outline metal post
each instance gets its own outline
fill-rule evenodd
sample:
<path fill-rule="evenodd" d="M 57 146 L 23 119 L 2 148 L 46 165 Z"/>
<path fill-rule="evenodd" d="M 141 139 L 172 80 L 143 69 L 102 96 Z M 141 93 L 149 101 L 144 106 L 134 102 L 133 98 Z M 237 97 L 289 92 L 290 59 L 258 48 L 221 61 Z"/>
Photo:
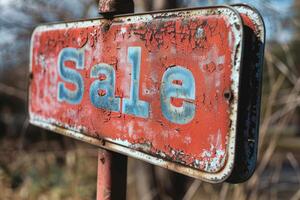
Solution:
<path fill-rule="evenodd" d="M 133 13 L 134 11 L 134 4 L 133 0 L 99 0 L 99 13 L 103 15 L 104 17 L 109 16 L 111 16 L 117 14 L 122 14 Z"/>
<path fill-rule="evenodd" d="M 99 149 L 98 156 L 98 169 L 97 192 L 97 200 L 125 200 L 126 198 L 127 162 L 127 157 L 120 154 L 114 153 L 103 149 Z"/>
<path fill-rule="evenodd" d="M 97 196 L 97 200 L 125 200 L 126 198 L 127 172 L 127 157 L 120 154 L 108 151 L 103 149 L 99 149 L 98 156 L 98 165 Z M 134 5 L 133 0 L 99 0 L 99 13 L 106 18 L 111 19 L 115 14 L 119 14 L 134 13 Z"/>

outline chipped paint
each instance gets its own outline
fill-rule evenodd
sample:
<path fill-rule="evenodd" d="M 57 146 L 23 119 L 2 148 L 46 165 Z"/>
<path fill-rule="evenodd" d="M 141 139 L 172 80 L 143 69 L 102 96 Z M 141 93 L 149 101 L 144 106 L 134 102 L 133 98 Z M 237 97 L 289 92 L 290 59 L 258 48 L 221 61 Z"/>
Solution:
<path fill-rule="evenodd" d="M 230 175 L 234 162 L 237 116 L 237 108 L 239 97 L 239 74 L 243 42 L 242 22 L 237 12 L 228 7 L 216 7 L 199 9 L 174 11 L 128 16 L 119 16 L 110 20 L 102 19 L 39 26 L 33 33 L 31 47 L 31 64 L 30 72 L 33 74 L 30 87 L 29 107 L 31 123 L 77 139 L 144 160 L 151 163 L 194 177 L 211 182 L 222 182 Z M 75 82 L 79 80 L 70 78 L 65 80 L 58 74 L 59 53 L 65 48 L 72 48 L 79 52 L 84 52 L 84 67 L 79 66 L 79 61 L 67 62 L 64 67 L 74 70 L 81 76 L 84 83 L 81 101 L 68 102 L 68 97 L 63 101 L 58 100 L 58 82 L 64 83 L 64 91 L 77 91 Z M 186 77 L 177 76 L 169 83 L 163 81 L 164 74 L 171 72 L 175 74 L 179 66 L 183 68 L 194 83 L 195 88 L 182 90 L 187 81 Z M 180 91 L 169 96 L 169 101 L 161 101 L 166 95 L 162 94 L 164 85 L 172 84 L 176 91 Z M 92 86 L 105 80 L 110 81 L 96 96 Z M 97 78 L 92 70 L 105 65 L 108 70 Z M 166 116 L 162 104 L 172 104 L 174 112 Z M 105 98 L 118 100 L 106 100 L 108 104 L 115 102 L 115 106 L 109 107 L 94 102 Z M 195 105 L 189 108 L 195 112 L 191 118 L 190 111 L 180 117 L 187 105 Z M 125 104 L 131 105 L 130 109 L 124 108 Z M 54 82 L 51 77 L 57 77 Z M 166 89 L 166 94 L 171 91 Z M 108 91 L 114 91 L 111 95 Z"/>

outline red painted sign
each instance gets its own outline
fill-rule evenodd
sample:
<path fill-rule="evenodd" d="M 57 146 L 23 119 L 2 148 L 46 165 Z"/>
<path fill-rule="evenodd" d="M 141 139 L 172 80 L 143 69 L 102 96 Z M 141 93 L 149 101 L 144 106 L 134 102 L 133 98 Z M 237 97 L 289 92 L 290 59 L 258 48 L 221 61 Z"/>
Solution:
<path fill-rule="evenodd" d="M 31 123 L 94 144 L 195 177 L 212 182 L 224 181 L 230 174 L 233 167 L 236 131 L 239 77 L 242 43 L 242 22 L 237 12 L 226 6 L 216 8 L 209 8 L 117 17 L 110 20 L 100 19 L 39 26 L 33 33 L 31 48 L 31 73 L 29 110 Z"/>

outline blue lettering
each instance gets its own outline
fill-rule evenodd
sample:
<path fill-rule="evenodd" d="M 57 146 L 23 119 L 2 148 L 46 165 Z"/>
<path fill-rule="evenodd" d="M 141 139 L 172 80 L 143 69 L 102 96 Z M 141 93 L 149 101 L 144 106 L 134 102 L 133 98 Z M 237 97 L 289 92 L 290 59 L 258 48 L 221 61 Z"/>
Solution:
<path fill-rule="evenodd" d="M 65 81 L 73 84 L 76 85 L 76 89 L 74 91 L 70 90 L 65 87 L 65 83 L 61 82 L 58 83 L 58 100 L 62 102 L 65 101 L 71 104 L 79 104 L 82 99 L 84 91 L 84 83 L 81 74 L 75 70 L 66 67 L 65 65 L 65 61 L 71 61 L 75 62 L 76 68 L 77 69 L 84 69 L 84 53 L 81 51 L 74 48 L 64 48 L 60 53 L 58 59 L 58 69 L 60 77 Z"/>
<path fill-rule="evenodd" d="M 130 99 L 123 99 L 122 110 L 123 113 L 133 115 L 144 118 L 148 118 L 149 116 L 149 103 L 141 100 L 139 100 L 139 83 L 140 75 L 141 55 L 141 48 L 139 47 L 129 47 L 128 50 L 128 59 L 131 64 L 132 64 L 131 83 Z"/>
<path fill-rule="evenodd" d="M 111 66 L 107 64 L 103 63 L 96 65 L 91 69 L 91 73 L 90 74 L 91 78 L 99 78 L 99 80 L 95 80 L 92 84 L 90 88 L 90 97 L 92 104 L 98 108 L 101 108 L 117 112 L 121 111 L 120 110 L 120 98 L 116 98 L 114 97 L 115 91 L 115 75 L 114 68 Z"/>
<path fill-rule="evenodd" d="M 174 66 L 176 67 L 169 68 L 164 74 L 162 79 L 160 99 L 162 112 L 165 118 L 174 123 L 181 124 L 186 124 L 190 122 L 194 118 L 195 112 L 195 104 L 191 101 L 195 101 L 195 81 L 193 75 L 189 70 L 184 68 L 180 66 Z M 172 98 L 176 98 L 182 100 L 182 105 L 177 107 L 177 106 L 172 105 L 171 100 Z"/>

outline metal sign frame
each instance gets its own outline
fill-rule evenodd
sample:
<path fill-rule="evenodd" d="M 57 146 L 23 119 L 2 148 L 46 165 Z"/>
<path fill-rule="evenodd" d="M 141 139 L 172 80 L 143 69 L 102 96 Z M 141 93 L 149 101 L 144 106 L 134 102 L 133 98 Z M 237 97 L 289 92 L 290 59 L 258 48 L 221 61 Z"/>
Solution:
<path fill-rule="evenodd" d="M 265 25 L 263 19 L 258 10 L 257 10 L 251 6 L 244 4 L 235 4 L 231 6 L 240 13 L 244 26 L 244 50 L 241 70 L 240 97 L 240 102 L 238 110 L 238 123 L 237 132 L 239 133 L 237 136 L 235 165 L 232 174 L 227 181 L 231 183 L 240 183 L 246 181 L 251 177 L 255 170 L 257 159 L 258 145 L 259 133 L 260 115 L 262 88 L 262 81 L 264 57 L 265 41 Z"/>

